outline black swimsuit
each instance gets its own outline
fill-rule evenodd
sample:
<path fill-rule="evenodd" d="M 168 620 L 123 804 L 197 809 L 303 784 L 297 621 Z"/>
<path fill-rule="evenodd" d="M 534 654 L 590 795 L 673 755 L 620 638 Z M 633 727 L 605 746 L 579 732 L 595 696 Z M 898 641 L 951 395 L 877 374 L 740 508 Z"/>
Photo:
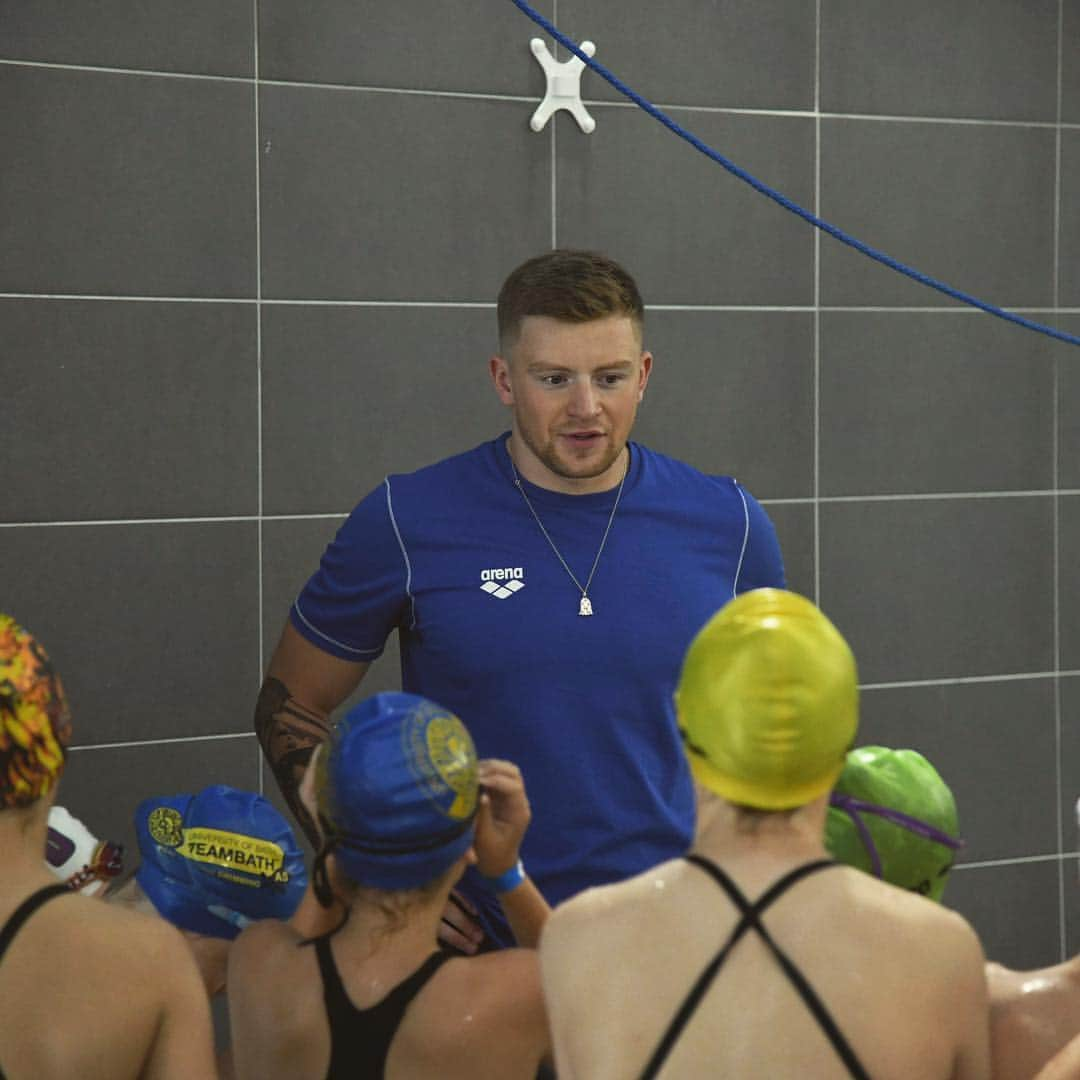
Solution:
<path fill-rule="evenodd" d="M 38 908 L 54 897 L 66 894 L 72 895 L 71 890 L 63 883 L 44 887 L 36 891 L 20 904 L 0 930 L 0 961 L 20 929 Z M 4 1073 L 0 1068 L 0 1080 L 4 1080 Z"/>
<path fill-rule="evenodd" d="M 329 934 L 314 940 L 324 991 L 324 997 L 331 1034 L 331 1058 L 326 1080 L 382 1080 L 391 1043 L 409 1005 L 429 980 L 450 956 L 443 952 L 433 953 L 420 967 L 388 993 L 379 1003 L 367 1009 L 358 1009 L 349 998 L 342 983 L 331 953 Z"/>
<path fill-rule="evenodd" d="M 802 974 L 782 949 L 774 941 L 761 921 L 763 912 L 798 881 L 810 874 L 837 865 L 833 860 L 819 860 L 799 866 L 778 880 L 755 901 L 751 902 L 720 867 L 699 855 L 689 855 L 686 859 L 707 872 L 718 883 L 741 913 L 741 917 L 721 949 L 701 974 L 679 1009 L 642 1073 L 642 1080 L 650 1080 L 657 1075 L 665 1060 L 733 948 L 749 929 L 754 929 L 765 942 L 855 1080 L 870 1080 L 868 1074 L 820 999 Z"/>

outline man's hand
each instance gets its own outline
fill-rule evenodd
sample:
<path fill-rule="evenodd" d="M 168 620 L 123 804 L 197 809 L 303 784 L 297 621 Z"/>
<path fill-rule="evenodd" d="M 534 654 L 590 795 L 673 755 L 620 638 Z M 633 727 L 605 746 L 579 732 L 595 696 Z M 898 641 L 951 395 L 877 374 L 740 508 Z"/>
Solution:
<path fill-rule="evenodd" d="M 484 877 L 499 877 L 518 862 L 520 845 L 531 818 L 531 812 L 520 770 L 511 762 L 486 758 L 478 763 L 478 775 L 481 791 L 474 844 L 478 859 L 476 868 Z"/>

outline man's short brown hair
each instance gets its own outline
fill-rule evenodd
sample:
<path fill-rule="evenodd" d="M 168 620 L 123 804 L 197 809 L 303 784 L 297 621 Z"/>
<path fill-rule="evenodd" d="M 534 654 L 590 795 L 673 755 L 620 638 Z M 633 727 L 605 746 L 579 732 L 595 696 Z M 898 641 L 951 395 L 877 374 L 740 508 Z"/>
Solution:
<path fill-rule="evenodd" d="M 500 348 L 505 351 L 516 341 L 523 318 L 531 315 L 545 316 L 572 323 L 581 323 L 615 315 L 630 316 L 640 333 L 644 319 L 644 306 L 636 283 L 629 273 L 607 256 L 586 250 L 557 249 L 530 259 L 511 272 L 499 292 L 497 310 Z"/>

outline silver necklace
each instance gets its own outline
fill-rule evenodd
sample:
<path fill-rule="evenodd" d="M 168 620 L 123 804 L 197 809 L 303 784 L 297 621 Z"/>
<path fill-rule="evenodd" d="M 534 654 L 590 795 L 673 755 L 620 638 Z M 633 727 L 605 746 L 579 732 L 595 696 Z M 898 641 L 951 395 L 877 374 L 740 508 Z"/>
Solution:
<path fill-rule="evenodd" d="M 627 464 L 617 490 L 616 497 L 592 566 L 584 587 L 579 581 L 569 566 L 551 537 L 525 491 L 513 461 L 508 452 L 514 482 L 543 535 L 566 572 L 581 593 L 578 616 L 592 616 L 594 612 L 588 593 L 606 543 L 618 507 L 629 466 L 629 451 L 627 447 Z"/>

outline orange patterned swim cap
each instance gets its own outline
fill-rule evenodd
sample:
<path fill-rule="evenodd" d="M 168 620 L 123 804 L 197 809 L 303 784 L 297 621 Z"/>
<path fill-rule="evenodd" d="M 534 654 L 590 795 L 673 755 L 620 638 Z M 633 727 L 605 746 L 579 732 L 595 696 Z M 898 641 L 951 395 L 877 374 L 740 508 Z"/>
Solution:
<path fill-rule="evenodd" d="M 71 737 L 71 719 L 65 692 L 43 647 L 9 616 L 0 614 L 0 806 L 10 808 L 29 806 L 48 793 L 55 785 L 63 770 L 67 746 Z"/>

